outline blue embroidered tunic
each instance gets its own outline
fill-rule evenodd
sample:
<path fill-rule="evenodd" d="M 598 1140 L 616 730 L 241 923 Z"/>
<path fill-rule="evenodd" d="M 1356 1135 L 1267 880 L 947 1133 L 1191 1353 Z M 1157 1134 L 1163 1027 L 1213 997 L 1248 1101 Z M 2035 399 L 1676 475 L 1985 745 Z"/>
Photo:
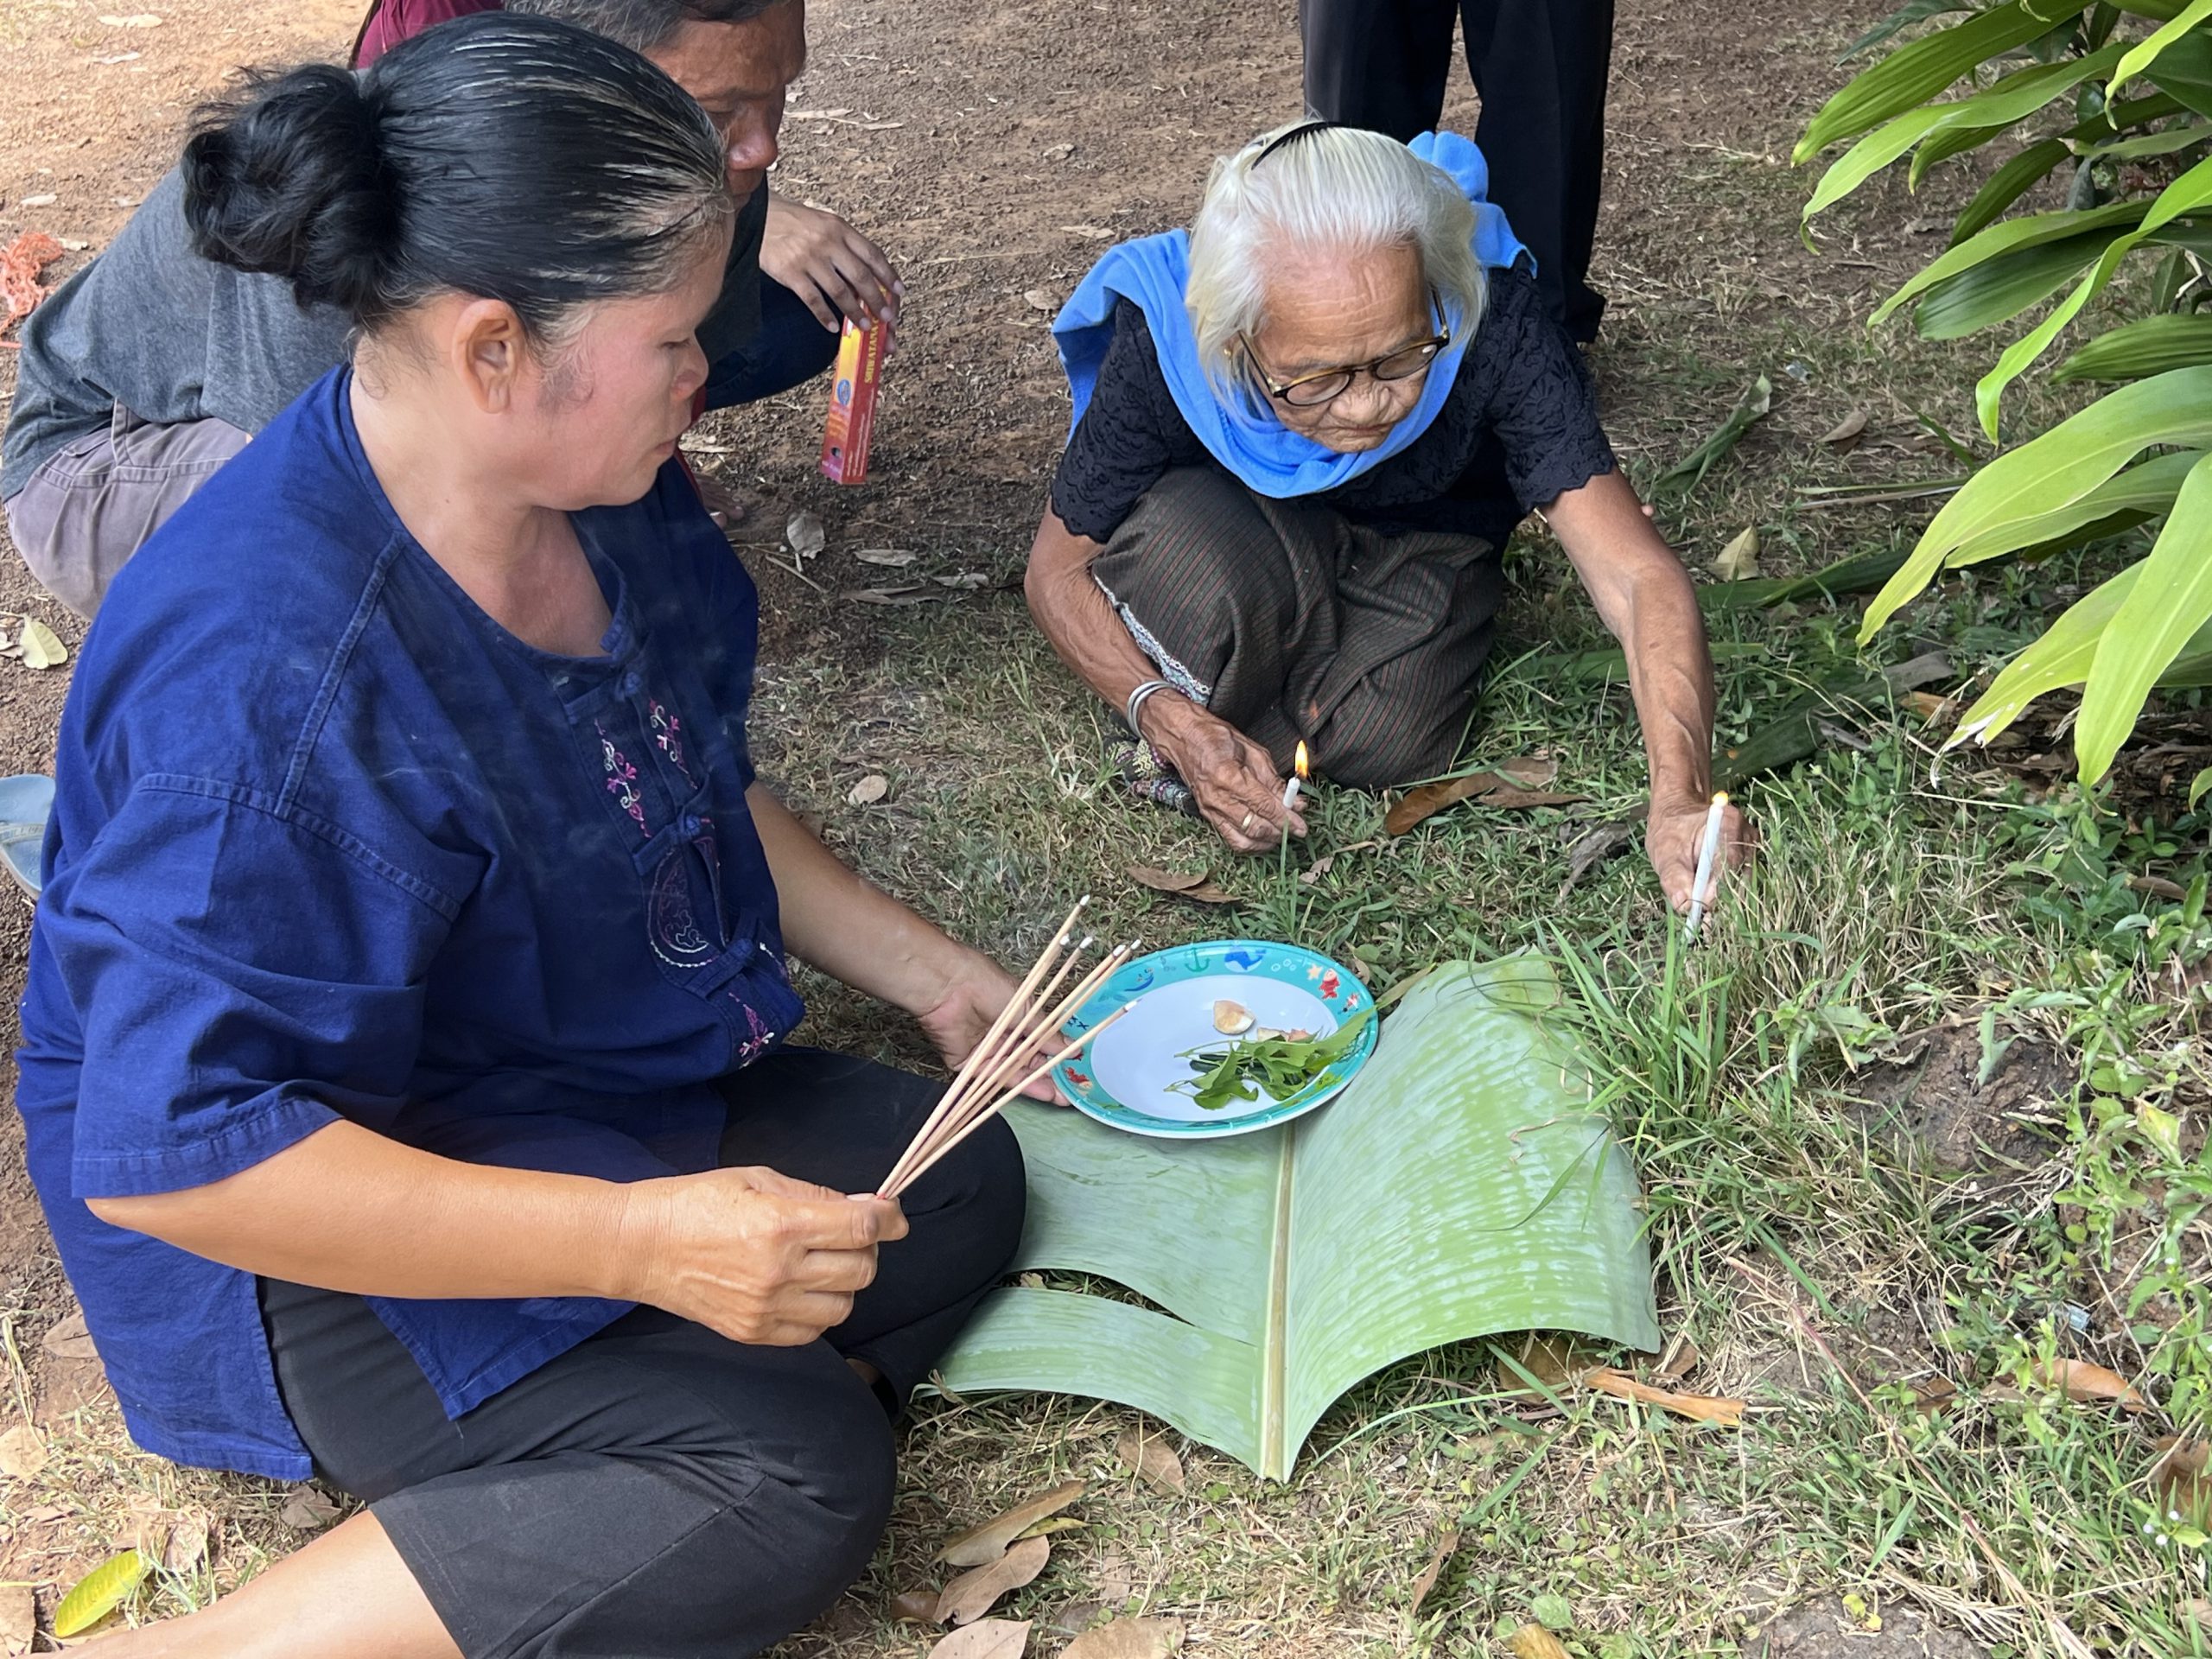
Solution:
<path fill-rule="evenodd" d="M 302 1479 L 311 1462 L 278 1397 L 251 1276 L 97 1220 L 84 1201 L 203 1185 L 264 1160 L 340 1116 L 410 1145 L 467 1161 L 632 1179 L 711 1167 L 725 1112 L 713 1082 L 779 1043 L 802 1012 L 785 972 L 774 887 L 744 797 L 753 777 L 744 730 L 757 634 L 756 592 L 674 462 L 640 502 L 574 516 L 613 617 L 600 658 L 563 658 L 523 644 L 477 608 L 400 524 L 360 449 L 341 370 L 321 379 L 204 487 L 122 571 L 78 662 L 60 730 L 44 894 L 34 927 L 19 1060 L 30 1172 L 134 1438 L 173 1460 Z M 623 1304 L 579 1299 L 374 1301 L 455 1416 L 620 1317 Z"/>

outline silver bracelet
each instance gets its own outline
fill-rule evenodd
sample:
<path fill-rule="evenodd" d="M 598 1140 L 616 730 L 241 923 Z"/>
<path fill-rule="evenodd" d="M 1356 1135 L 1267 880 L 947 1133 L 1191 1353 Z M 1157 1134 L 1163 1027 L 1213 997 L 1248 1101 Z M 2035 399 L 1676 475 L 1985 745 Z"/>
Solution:
<path fill-rule="evenodd" d="M 1142 734 L 1139 721 L 1140 711 L 1146 702 L 1159 691 L 1176 690 L 1169 681 L 1159 677 L 1142 682 L 1131 691 L 1125 703 L 1124 713 L 1126 721 L 1132 734 L 1141 738 Z"/>

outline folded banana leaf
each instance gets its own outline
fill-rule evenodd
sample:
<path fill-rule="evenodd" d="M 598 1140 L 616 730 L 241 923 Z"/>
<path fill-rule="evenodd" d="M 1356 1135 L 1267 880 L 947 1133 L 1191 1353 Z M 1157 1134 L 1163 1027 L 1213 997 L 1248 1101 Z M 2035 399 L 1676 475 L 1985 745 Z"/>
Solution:
<path fill-rule="evenodd" d="M 1589 1110 L 1582 1071 L 1562 1032 L 1542 1020 L 1559 993 L 1542 961 L 1522 956 L 1486 964 L 1450 963 L 1427 976 L 1386 1022 L 1374 1058 L 1336 1102 L 1275 1130 L 1189 1144 L 1141 1140 L 1065 1110 L 1024 1104 L 1008 1111 L 1029 1164 L 1030 1215 L 1017 1267 L 1095 1274 L 1136 1297 L 1027 1287 L 995 1291 L 940 1370 L 950 1391 L 1043 1390 L 1114 1401 L 1145 1410 L 1272 1478 L 1287 1478 L 1314 1423 L 1350 1387 L 1383 1367 L 1428 1347 L 1530 1327 L 1569 1331 L 1647 1351 L 1660 1341 L 1636 1179 L 1603 1117 Z"/>

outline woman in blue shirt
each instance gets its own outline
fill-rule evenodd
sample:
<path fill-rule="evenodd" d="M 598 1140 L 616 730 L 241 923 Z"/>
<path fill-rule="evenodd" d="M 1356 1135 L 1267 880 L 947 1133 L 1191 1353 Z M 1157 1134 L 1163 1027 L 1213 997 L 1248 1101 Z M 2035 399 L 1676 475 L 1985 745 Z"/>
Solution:
<path fill-rule="evenodd" d="M 840 1057 L 779 1049 L 800 1016 L 784 951 L 916 1014 L 950 1061 L 970 1047 L 1012 989 L 1003 973 L 846 870 L 755 780 L 746 742 L 756 594 L 672 457 L 706 366 L 693 335 L 719 285 L 734 211 L 713 127 L 672 82 L 626 48 L 547 20 L 489 13 L 432 29 L 366 72 L 296 69 L 205 118 L 184 158 L 188 214 L 202 252 L 349 312 L 359 346 L 223 469 L 124 571 L 81 657 L 65 716 L 20 1054 L 31 1172 L 135 1438 L 175 1459 L 296 1480 L 317 1472 L 370 1506 L 207 1611 L 115 1643 L 134 1656 L 686 1656 L 755 1652 L 815 1616 L 872 1554 L 893 1489 L 891 1417 L 1009 1258 L 1021 1223 L 1020 1158 L 1003 1129 L 976 1137 L 899 1205 L 868 1198 L 935 1092 L 924 1080 Z"/>

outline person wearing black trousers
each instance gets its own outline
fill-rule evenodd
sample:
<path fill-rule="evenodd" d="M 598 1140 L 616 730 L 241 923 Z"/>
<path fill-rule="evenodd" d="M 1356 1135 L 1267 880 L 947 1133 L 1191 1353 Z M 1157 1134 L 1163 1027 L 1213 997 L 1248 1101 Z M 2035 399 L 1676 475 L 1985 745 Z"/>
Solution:
<path fill-rule="evenodd" d="M 1306 102 L 1318 118 L 1388 133 L 1403 143 L 1438 125 L 1446 88 L 1454 12 L 1462 18 L 1468 65 L 1483 106 L 1474 137 L 1490 164 L 1490 199 L 1499 205 L 1536 261 L 1539 287 L 1549 310 L 1579 343 L 1594 340 L 1605 301 L 1586 282 L 1600 193 L 1605 94 L 1614 22 L 1614 0 L 1300 0 Z"/>

